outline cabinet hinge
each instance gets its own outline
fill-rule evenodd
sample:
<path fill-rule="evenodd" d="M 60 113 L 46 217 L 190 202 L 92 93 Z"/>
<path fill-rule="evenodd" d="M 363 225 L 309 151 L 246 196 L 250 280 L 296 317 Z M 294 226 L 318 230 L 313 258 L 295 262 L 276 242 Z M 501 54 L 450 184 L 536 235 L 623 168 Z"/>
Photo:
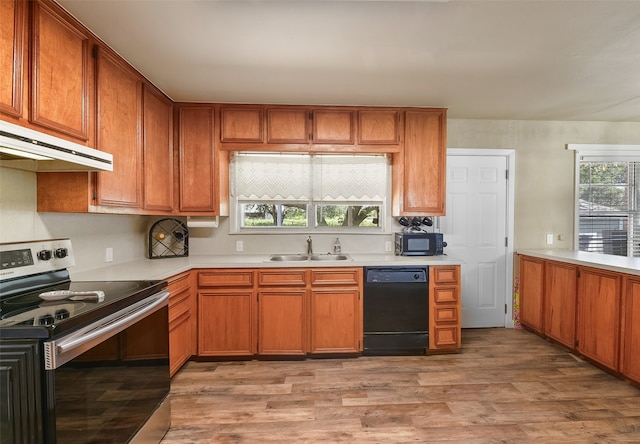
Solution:
<path fill-rule="evenodd" d="M 97 45 L 93 45 L 91 53 L 93 58 L 96 59 L 98 55 L 98 47 Z"/>
<path fill-rule="evenodd" d="M 313 120 L 313 113 L 311 112 L 309 112 L 309 120 Z"/>
<path fill-rule="evenodd" d="M 505 179 L 508 180 L 509 178 L 509 170 L 507 170 L 509 169 L 505 170 Z"/>
<path fill-rule="evenodd" d="M 93 190 L 92 195 L 92 201 L 97 201 L 97 191 L 95 190 Z"/>
<path fill-rule="evenodd" d="M 313 135 L 311 132 L 309 135 L 309 140 L 313 141 L 311 140 L 313 140 Z"/>
<path fill-rule="evenodd" d="M 508 247 L 508 237 L 505 237 L 505 247 Z"/>
<path fill-rule="evenodd" d="M 504 313 L 507 314 L 508 310 L 507 304 L 505 302 L 504 307 Z"/>
<path fill-rule="evenodd" d="M 577 348 L 579 347 L 579 341 L 577 338 L 574 342 L 574 347 Z"/>
<path fill-rule="evenodd" d="M 577 278 L 580 278 L 581 277 L 581 273 L 579 268 L 576 269 L 576 274 Z"/>

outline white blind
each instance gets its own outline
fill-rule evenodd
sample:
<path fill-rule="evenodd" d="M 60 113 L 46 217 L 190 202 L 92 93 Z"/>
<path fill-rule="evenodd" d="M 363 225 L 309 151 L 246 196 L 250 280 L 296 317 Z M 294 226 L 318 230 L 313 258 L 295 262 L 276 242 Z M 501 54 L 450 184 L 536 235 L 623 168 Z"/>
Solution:
<path fill-rule="evenodd" d="M 319 202 L 381 202 L 386 198 L 387 176 L 387 158 L 383 155 L 360 156 L 356 155 L 308 155 L 257 153 L 237 153 L 232 160 L 230 171 L 230 189 L 233 197 L 243 200 L 282 201 L 292 201 L 313 200 Z"/>
<path fill-rule="evenodd" d="M 238 199 L 254 200 L 293 201 L 310 200 L 311 194 L 311 167 L 310 156 L 306 155 L 284 154 L 265 154 L 237 153 L 232 160 L 230 172 L 230 190 L 233 196 Z"/>
<path fill-rule="evenodd" d="M 322 155 L 315 158 L 313 164 L 313 200 L 320 202 L 334 202 L 338 201 L 349 202 L 380 202 L 384 200 L 386 194 L 387 174 L 387 163 L 386 156 L 352 156 Z"/>

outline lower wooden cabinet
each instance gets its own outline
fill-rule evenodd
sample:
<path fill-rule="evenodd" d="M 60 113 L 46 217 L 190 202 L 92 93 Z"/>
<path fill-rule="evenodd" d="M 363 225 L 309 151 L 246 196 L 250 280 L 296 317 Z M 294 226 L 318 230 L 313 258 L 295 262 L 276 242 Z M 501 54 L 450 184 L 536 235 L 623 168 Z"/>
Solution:
<path fill-rule="evenodd" d="M 626 376 L 640 383 L 640 276 L 625 277 L 623 285 L 622 301 L 623 313 L 621 318 L 620 371 Z"/>
<path fill-rule="evenodd" d="M 521 320 L 524 325 L 565 346 L 594 362 L 624 377 L 640 383 L 640 276 L 610 271 L 603 269 L 520 255 Z M 538 313 L 542 313 L 542 318 L 538 317 Z"/>
<path fill-rule="evenodd" d="M 315 354 L 354 353 L 361 351 L 362 326 L 362 268 L 324 268 L 320 269 L 284 268 L 204 270 L 198 273 L 198 356 L 300 355 Z"/>
<path fill-rule="evenodd" d="M 576 311 L 577 297 L 577 266 L 565 263 L 552 261 L 545 261 L 544 270 L 544 288 L 543 307 L 544 319 L 544 334 L 568 347 L 573 348 L 575 344 Z"/>
<path fill-rule="evenodd" d="M 620 301 L 621 275 L 603 270 L 581 267 L 579 272 L 578 295 L 577 328 L 577 344 L 576 348 L 581 354 L 614 370 L 618 370 L 618 355 L 620 324 L 619 320 L 620 312 Z"/>
<path fill-rule="evenodd" d="M 460 286 L 460 266 L 430 266 L 429 271 L 429 293 L 430 297 L 429 308 L 429 352 L 457 351 L 461 346 L 461 328 L 460 311 L 461 307 Z"/>
<path fill-rule="evenodd" d="M 519 317 L 522 324 L 537 332 L 543 332 L 543 303 L 544 281 L 544 260 L 525 256 L 520 256 L 520 310 Z"/>
<path fill-rule="evenodd" d="M 192 272 L 186 272 L 168 279 L 168 289 L 170 293 L 169 306 L 169 345 L 170 373 L 172 377 L 195 353 L 196 337 L 196 318 L 195 289 L 193 283 Z"/>
<path fill-rule="evenodd" d="M 198 356 L 247 356 L 255 354 L 255 332 L 256 308 L 254 284 L 255 279 L 253 270 L 243 269 L 219 269 L 198 272 Z"/>

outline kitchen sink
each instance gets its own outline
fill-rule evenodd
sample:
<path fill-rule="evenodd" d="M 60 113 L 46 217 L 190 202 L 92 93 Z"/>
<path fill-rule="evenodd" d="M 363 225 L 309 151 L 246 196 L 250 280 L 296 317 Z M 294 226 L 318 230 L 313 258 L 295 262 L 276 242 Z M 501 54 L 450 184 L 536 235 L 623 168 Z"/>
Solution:
<path fill-rule="evenodd" d="M 308 260 L 309 256 L 308 255 L 298 254 L 275 254 L 270 256 L 269 261 L 304 261 Z"/>
<path fill-rule="evenodd" d="M 313 261 L 344 261 L 351 260 L 350 256 L 349 256 L 345 254 L 315 254 L 310 256 L 310 260 Z"/>
<path fill-rule="evenodd" d="M 274 254 L 269 257 L 268 261 L 288 262 L 289 261 L 308 261 L 306 260 L 315 261 L 347 261 L 352 260 L 350 256 L 345 254 L 314 254 L 310 255 L 300 254 Z"/>

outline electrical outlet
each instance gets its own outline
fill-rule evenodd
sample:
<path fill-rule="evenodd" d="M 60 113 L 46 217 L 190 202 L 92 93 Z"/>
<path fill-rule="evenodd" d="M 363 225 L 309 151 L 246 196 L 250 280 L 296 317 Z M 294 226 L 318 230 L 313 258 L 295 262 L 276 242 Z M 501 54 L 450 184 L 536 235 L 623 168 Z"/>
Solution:
<path fill-rule="evenodd" d="M 392 250 L 392 242 L 390 241 L 385 241 L 385 252 L 391 252 Z"/>
<path fill-rule="evenodd" d="M 547 234 L 546 237 L 546 244 L 548 245 L 552 245 L 554 242 L 554 235 L 552 234 Z"/>
<path fill-rule="evenodd" d="M 113 248 L 111 247 L 107 247 L 105 250 L 105 262 L 112 262 L 113 260 Z"/>
<path fill-rule="evenodd" d="M 241 240 L 237 241 L 236 242 L 236 251 L 238 252 L 242 252 L 244 248 L 243 243 L 243 241 L 239 241 Z"/>

